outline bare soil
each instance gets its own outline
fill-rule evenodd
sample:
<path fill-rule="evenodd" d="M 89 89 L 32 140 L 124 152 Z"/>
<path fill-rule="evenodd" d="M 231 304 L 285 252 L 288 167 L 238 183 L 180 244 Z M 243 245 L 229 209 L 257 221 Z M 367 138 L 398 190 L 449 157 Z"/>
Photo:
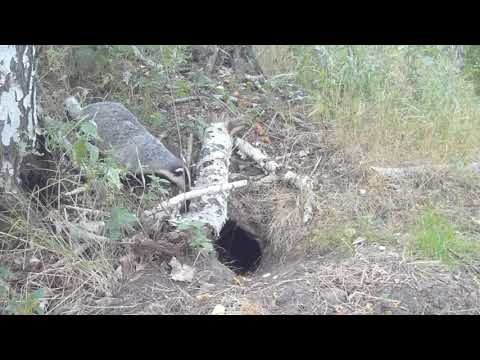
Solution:
<path fill-rule="evenodd" d="M 276 267 L 270 272 L 258 272 L 252 276 L 240 277 L 210 285 L 195 283 L 186 285 L 170 280 L 168 267 L 150 265 L 124 281 L 112 297 L 97 299 L 73 309 L 60 311 L 64 313 L 99 314 L 210 314 L 217 304 L 225 307 L 225 314 L 238 315 L 317 314 L 480 314 L 478 274 L 466 271 L 452 271 L 433 261 L 414 261 L 405 259 L 397 249 L 367 244 L 356 249 L 354 256 L 344 257 L 334 253 L 321 257 L 312 257 Z"/>

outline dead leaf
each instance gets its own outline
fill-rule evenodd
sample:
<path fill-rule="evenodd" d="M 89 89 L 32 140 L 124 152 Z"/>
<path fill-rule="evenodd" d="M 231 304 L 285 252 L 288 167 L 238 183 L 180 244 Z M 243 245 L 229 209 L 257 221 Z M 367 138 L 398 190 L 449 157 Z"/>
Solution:
<path fill-rule="evenodd" d="M 269 137 L 267 136 L 261 136 L 260 139 L 263 143 L 270 144 L 271 144 L 271 141 Z"/>
<path fill-rule="evenodd" d="M 225 315 L 225 311 L 226 311 L 225 307 L 222 305 L 219 304 L 215 306 L 211 314 L 214 315 Z"/>
<path fill-rule="evenodd" d="M 257 122 L 254 129 L 257 136 L 261 137 L 266 136 L 266 132 L 264 128 Z"/>
<path fill-rule="evenodd" d="M 194 276 L 195 270 L 195 268 L 188 266 L 190 265 L 183 264 L 183 265 L 174 257 L 172 257 L 171 262 L 170 260 L 169 264 L 172 268 L 172 270 L 170 276 L 172 280 L 184 282 L 192 282 Z"/>
<path fill-rule="evenodd" d="M 197 296 L 196 295 L 196 299 L 201 302 L 204 302 L 208 300 L 211 296 L 210 294 L 206 293 L 202 294 L 201 294 Z"/>
<path fill-rule="evenodd" d="M 252 303 L 246 303 L 242 305 L 241 310 L 240 310 L 242 315 L 262 315 L 263 313 L 262 309 L 258 304 Z"/>
<path fill-rule="evenodd" d="M 239 97 L 238 100 L 238 106 L 242 108 L 245 108 L 250 106 L 250 102 L 246 100 L 243 98 Z"/>

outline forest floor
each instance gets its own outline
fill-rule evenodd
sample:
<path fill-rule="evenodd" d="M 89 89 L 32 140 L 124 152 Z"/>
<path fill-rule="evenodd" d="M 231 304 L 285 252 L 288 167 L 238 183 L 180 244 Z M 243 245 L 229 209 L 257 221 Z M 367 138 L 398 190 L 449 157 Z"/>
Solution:
<path fill-rule="evenodd" d="M 39 251 L 17 247 L 1 253 L 3 264 L 8 264 L 19 293 L 26 294 L 36 287 L 48 288 L 43 305 L 47 314 L 343 314 L 480 314 L 480 260 L 477 254 L 458 239 L 466 236 L 478 244 L 480 231 L 480 188 L 476 175 L 452 171 L 438 171 L 402 179 L 386 179 L 370 169 L 371 163 L 361 162 L 353 144 L 346 149 L 333 140 L 333 130 L 330 122 L 311 116 L 311 105 L 304 90 L 288 80 L 263 82 L 255 80 L 237 79 L 230 68 L 220 65 L 210 78 L 199 77 L 203 72 L 193 64 L 183 64 L 182 70 L 168 75 L 165 88 L 152 87 L 147 91 L 132 85 L 137 73 L 154 72 L 146 66 L 139 67 L 134 57 L 126 57 L 122 62 L 122 74 L 130 73 L 121 92 L 107 84 L 101 89 L 84 80 L 82 87 L 95 89 L 84 95 L 86 104 L 105 99 L 123 102 L 155 134 L 172 147 L 185 151 L 190 134 L 195 132 L 195 122 L 225 112 L 244 126 L 236 135 L 244 138 L 268 154 L 285 168 L 312 177 L 316 201 L 314 219 L 307 225 L 302 224 L 302 193 L 283 184 L 264 184 L 260 182 L 232 192 L 229 202 L 232 216 L 238 224 L 252 230 L 261 250 L 258 268 L 240 275 L 220 277 L 203 276 L 207 269 L 190 257 L 178 257 L 197 269 L 192 281 L 182 282 L 172 280 L 170 258 L 149 253 L 140 256 L 128 247 L 69 259 L 69 266 L 58 267 L 59 257 L 38 256 Z M 61 87 L 60 75 L 47 72 L 40 97 L 43 108 L 53 118 L 61 117 L 61 103 L 74 88 Z M 263 175 L 255 164 L 233 154 L 231 168 L 232 180 Z M 418 247 L 419 240 L 431 241 L 431 233 L 435 239 L 442 237 L 447 239 L 449 255 L 430 257 Z M 97 266 L 102 255 L 102 268 L 74 273 L 75 261 Z M 201 145 L 196 137 L 192 159 L 194 163 Z M 444 218 L 455 219 L 457 227 L 450 229 Z M 30 267 L 32 257 L 41 260 L 42 266 Z M 59 276 L 66 274 L 79 280 L 58 280 Z M 196 97 L 170 106 L 177 98 Z M 431 207 L 432 203 L 442 210 L 441 215 Z M 123 81 L 114 77 L 106 82 Z"/>

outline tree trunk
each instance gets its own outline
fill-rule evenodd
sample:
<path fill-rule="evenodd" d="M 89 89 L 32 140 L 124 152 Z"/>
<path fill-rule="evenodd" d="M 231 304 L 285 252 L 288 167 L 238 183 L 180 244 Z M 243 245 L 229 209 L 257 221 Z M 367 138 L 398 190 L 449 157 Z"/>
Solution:
<path fill-rule="evenodd" d="M 191 47 L 193 60 L 205 66 L 208 73 L 212 73 L 214 70 L 216 65 L 223 65 L 232 68 L 236 75 L 240 76 L 249 75 L 264 75 L 262 70 L 256 58 L 255 50 L 252 45 L 195 45 Z"/>
<path fill-rule="evenodd" d="M 34 45 L 0 45 L 0 191 L 11 192 L 16 192 L 20 183 L 20 167 L 23 157 L 34 149 L 36 136 L 35 130 L 36 124 L 36 88 L 35 83 L 36 61 L 36 53 Z"/>

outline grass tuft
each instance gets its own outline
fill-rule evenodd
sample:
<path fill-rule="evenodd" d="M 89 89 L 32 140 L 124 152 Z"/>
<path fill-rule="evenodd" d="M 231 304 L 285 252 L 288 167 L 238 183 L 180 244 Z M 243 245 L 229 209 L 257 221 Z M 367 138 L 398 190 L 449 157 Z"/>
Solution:
<path fill-rule="evenodd" d="M 465 238 L 458 232 L 453 224 L 445 217 L 432 207 L 427 207 L 421 213 L 419 218 L 416 223 L 412 232 L 414 241 L 411 248 L 412 252 L 417 253 L 422 256 L 443 262 L 449 264 L 453 264 L 457 262 L 458 258 L 470 257 L 472 255 L 478 255 L 480 251 L 480 247 L 477 241 L 473 241 Z"/>

